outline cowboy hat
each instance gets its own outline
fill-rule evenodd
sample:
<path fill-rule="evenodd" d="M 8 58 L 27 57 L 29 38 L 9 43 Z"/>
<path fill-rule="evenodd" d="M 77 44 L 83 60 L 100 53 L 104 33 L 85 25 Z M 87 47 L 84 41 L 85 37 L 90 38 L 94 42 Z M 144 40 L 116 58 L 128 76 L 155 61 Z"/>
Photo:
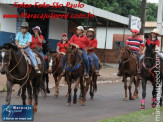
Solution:
<path fill-rule="evenodd" d="M 94 29 L 92 28 L 90 28 L 86 31 L 89 32 L 94 32 Z"/>
<path fill-rule="evenodd" d="M 37 27 L 34 27 L 32 28 L 33 32 L 36 28 L 37 31 L 38 29 L 41 34 L 42 32 L 39 26 L 35 26 Z"/>
<path fill-rule="evenodd" d="M 80 30 L 84 31 L 84 27 L 82 26 L 78 26 L 77 29 Z"/>
<path fill-rule="evenodd" d="M 22 22 L 21 27 L 25 27 L 28 28 L 29 26 L 28 22 Z"/>
<path fill-rule="evenodd" d="M 154 33 L 158 35 L 159 37 L 160 35 L 159 30 L 156 28 L 152 30 L 151 33 Z"/>

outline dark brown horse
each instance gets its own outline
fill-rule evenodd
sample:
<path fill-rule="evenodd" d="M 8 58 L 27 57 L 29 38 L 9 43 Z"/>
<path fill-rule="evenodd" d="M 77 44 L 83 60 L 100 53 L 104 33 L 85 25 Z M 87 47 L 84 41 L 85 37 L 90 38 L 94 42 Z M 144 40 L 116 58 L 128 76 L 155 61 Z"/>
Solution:
<path fill-rule="evenodd" d="M 26 91 L 27 89 L 28 97 L 28 104 L 31 105 L 32 105 L 32 95 L 34 96 L 34 100 L 35 98 L 33 109 L 34 107 L 34 112 L 37 112 L 38 98 L 39 91 L 43 91 L 44 95 L 46 95 L 46 94 L 42 80 L 43 71 L 44 71 L 43 61 L 40 55 L 39 56 L 42 63 L 39 66 L 39 68 L 41 72 L 41 74 L 37 74 L 33 66 L 28 64 L 28 62 L 26 61 L 24 56 L 21 50 L 17 48 L 18 47 L 13 44 L 8 43 L 1 47 L 0 48 L 0 60 L 1 66 L 0 71 L 2 74 L 6 74 L 7 78 L 7 89 L 6 104 L 9 105 L 11 100 L 12 88 L 14 84 L 18 84 L 20 85 L 20 89 L 22 89 L 22 94 L 21 94 L 23 105 L 26 105 Z M 32 90 L 33 88 L 33 92 Z"/>
<path fill-rule="evenodd" d="M 68 47 L 70 48 L 66 48 L 66 63 L 65 70 L 66 68 L 65 75 L 65 79 L 68 85 L 68 94 L 67 105 L 69 106 L 71 102 L 71 87 L 72 83 L 75 83 L 74 94 L 73 99 L 73 103 L 76 104 L 77 102 L 77 92 L 79 84 L 80 84 L 81 92 L 82 96 L 81 105 L 85 105 L 86 97 L 84 85 L 83 75 L 84 73 L 84 65 L 82 57 L 82 52 L 78 51 L 80 50 L 73 47 Z"/>
<path fill-rule="evenodd" d="M 124 100 L 127 100 L 127 77 L 131 78 L 130 79 L 128 88 L 129 90 L 129 100 L 133 100 L 138 97 L 138 87 L 140 83 L 140 80 L 138 80 L 138 77 L 136 81 L 137 74 L 138 64 L 138 60 L 136 56 L 129 50 L 129 47 L 125 46 L 127 47 L 121 48 L 120 47 L 120 52 L 119 57 L 122 61 L 122 65 L 120 70 L 121 70 L 123 78 L 124 83 L 125 95 Z M 132 83 L 134 83 L 135 87 L 134 95 L 132 95 L 132 90 L 131 92 L 132 87 Z"/>
<path fill-rule="evenodd" d="M 54 94 L 57 98 L 59 94 L 59 83 L 62 77 L 61 72 L 62 74 L 63 69 L 62 68 L 62 61 L 63 55 L 62 54 L 54 53 L 53 54 L 49 54 L 50 58 L 49 59 L 49 70 L 48 71 L 53 74 L 53 77 L 55 81 L 55 94 Z"/>
<path fill-rule="evenodd" d="M 94 94 L 95 91 L 96 93 L 97 89 L 97 76 L 98 78 L 96 71 L 95 61 L 93 61 L 93 65 L 91 66 L 90 67 L 90 75 L 89 73 L 90 82 L 87 83 L 90 83 L 90 99 L 93 100 Z M 103 68 L 102 67 L 102 65 L 99 61 L 99 69 Z M 92 56 L 92 58 L 93 58 L 93 57 Z"/>

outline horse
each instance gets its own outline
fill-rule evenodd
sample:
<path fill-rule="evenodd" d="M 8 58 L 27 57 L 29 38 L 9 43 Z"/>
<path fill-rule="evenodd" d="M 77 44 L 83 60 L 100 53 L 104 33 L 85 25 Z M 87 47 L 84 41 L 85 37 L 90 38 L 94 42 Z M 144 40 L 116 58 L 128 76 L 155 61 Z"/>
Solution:
<path fill-rule="evenodd" d="M 154 44 L 148 45 L 146 43 L 146 47 L 145 56 L 141 64 L 141 73 L 142 81 L 141 79 L 142 85 L 142 94 L 141 107 L 139 108 L 144 109 L 145 109 L 145 105 L 146 89 L 146 85 L 148 80 L 152 83 L 153 87 L 152 96 L 153 96 L 151 105 L 153 106 L 151 107 L 155 107 L 156 106 L 157 90 L 156 92 L 157 88 L 155 87 L 160 85 L 161 88 L 161 82 L 163 75 L 163 70 L 162 63 L 160 63 L 160 61 L 159 57 L 156 53 L 155 50 L 155 46 Z M 163 90 L 163 85 L 162 88 L 162 97 L 160 97 L 160 106 L 162 106 Z"/>
<path fill-rule="evenodd" d="M 53 77 L 55 81 L 55 94 L 54 94 L 57 98 L 59 94 L 59 83 L 62 77 L 61 72 L 62 74 L 63 69 L 62 68 L 62 61 L 63 55 L 58 53 L 52 53 L 54 54 L 49 54 L 50 58 L 49 59 L 49 70 L 48 71 L 53 74 Z"/>
<path fill-rule="evenodd" d="M 93 100 L 94 96 L 94 94 L 97 90 L 97 77 L 98 77 L 96 73 L 96 69 L 95 62 L 93 59 L 93 63 L 90 67 L 90 72 L 89 76 L 90 80 L 90 94 L 89 92 L 90 96 L 90 99 Z M 102 67 L 102 65 L 99 61 L 99 69 L 103 68 Z M 90 56 L 91 56 L 91 55 L 90 54 Z M 92 58 L 93 58 L 93 57 L 92 56 Z"/>
<path fill-rule="evenodd" d="M 82 52 L 78 49 L 74 47 L 65 47 L 66 49 L 66 56 L 65 73 L 65 79 L 68 85 L 68 93 L 67 104 L 65 105 L 70 106 L 71 100 L 71 86 L 73 82 L 75 82 L 74 93 L 73 100 L 73 104 L 76 104 L 77 102 L 77 92 L 79 84 L 80 84 L 81 94 L 82 94 L 81 105 L 84 106 L 85 104 L 86 98 L 84 82 L 84 77 L 83 79 L 84 71 L 84 63 L 82 57 Z"/>
<path fill-rule="evenodd" d="M 24 56 L 24 50 L 19 49 L 16 45 L 9 43 L 7 43 L 0 47 L 0 62 L 1 66 L 0 71 L 2 74 L 6 74 L 7 80 L 7 84 L 6 82 L 7 88 L 6 105 L 10 105 L 11 100 L 12 88 L 14 84 L 18 84 L 22 87 L 19 88 L 22 89 L 22 93 L 21 96 L 23 105 L 26 105 L 26 91 L 27 89 L 28 97 L 28 104 L 31 105 L 32 105 L 32 95 L 33 95 L 35 100 L 33 104 L 33 108 L 34 112 L 37 112 L 38 100 L 38 96 L 40 91 L 42 91 L 43 95 L 46 96 L 46 94 L 43 82 L 42 81 L 42 77 L 44 69 L 43 62 L 43 61 L 40 55 L 38 55 L 41 61 L 41 63 L 39 66 L 41 73 L 39 74 L 36 73 L 34 67 L 28 63 Z M 32 90 L 33 88 L 33 92 Z"/>
<path fill-rule="evenodd" d="M 127 77 L 131 78 L 130 79 L 128 88 L 129 92 L 129 100 L 135 100 L 135 98 L 138 98 L 138 87 L 140 83 L 140 80 L 136 77 L 138 77 L 137 74 L 138 60 L 137 58 L 129 48 L 128 46 L 124 47 L 120 47 L 119 59 L 123 60 L 122 61 L 122 65 L 120 70 L 121 70 L 123 78 L 122 81 L 124 82 L 124 86 L 125 92 L 124 100 L 127 100 Z M 135 88 L 134 94 L 132 96 L 132 90 L 131 92 L 132 87 L 132 83 L 134 82 Z"/>

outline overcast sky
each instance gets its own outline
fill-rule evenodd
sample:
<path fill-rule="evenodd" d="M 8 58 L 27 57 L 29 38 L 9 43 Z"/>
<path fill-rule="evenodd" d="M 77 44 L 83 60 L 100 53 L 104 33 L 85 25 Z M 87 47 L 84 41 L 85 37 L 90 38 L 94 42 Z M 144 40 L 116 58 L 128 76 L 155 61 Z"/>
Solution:
<path fill-rule="evenodd" d="M 147 2 L 156 3 L 158 3 L 159 0 L 147 0 Z"/>

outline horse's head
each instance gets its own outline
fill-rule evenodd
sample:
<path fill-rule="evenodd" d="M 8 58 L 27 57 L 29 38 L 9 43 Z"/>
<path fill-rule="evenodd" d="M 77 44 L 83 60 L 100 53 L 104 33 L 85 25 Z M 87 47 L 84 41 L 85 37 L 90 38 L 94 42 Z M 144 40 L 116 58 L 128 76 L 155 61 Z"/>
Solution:
<path fill-rule="evenodd" d="M 120 51 L 118 59 L 120 59 L 124 61 L 128 59 L 131 53 L 131 52 L 128 46 L 124 47 L 120 47 Z"/>
<path fill-rule="evenodd" d="M 1 74 L 5 74 L 5 71 L 10 64 L 11 59 L 12 55 L 11 57 L 11 51 L 14 50 L 18 50 L 18 49 L 15 45 L 8 43 L 6 44 L 4 44 L 3 47 L 0 47 L 0 70 Z"/>
<path fill-rule="evenodd" d="M 52 53 L 54 54 L 49 54 L 49 67 L 48 71 L 51 72 L 52 72 L 52 69 L 58 67 L 59 63 L 61 59 L 61 58 L 60 54 L 56 53 Z"/>
<path fill-rule="evenodd" d="M 149 46 L 146 42 L 146 47 L 145 56 L 148 57 L 154 57 L 156 55 L 155 48 L 156 45 L 154 44 L 150 44 Z"/>
<path fill-rule="evenodd" d="M 66 60 L 67 68 L 72 69 L 75 65 L 77 59 L 78 53 L 78 49 L 74 47 L 68 47 L 70 48 L 66 48 Z"/>

